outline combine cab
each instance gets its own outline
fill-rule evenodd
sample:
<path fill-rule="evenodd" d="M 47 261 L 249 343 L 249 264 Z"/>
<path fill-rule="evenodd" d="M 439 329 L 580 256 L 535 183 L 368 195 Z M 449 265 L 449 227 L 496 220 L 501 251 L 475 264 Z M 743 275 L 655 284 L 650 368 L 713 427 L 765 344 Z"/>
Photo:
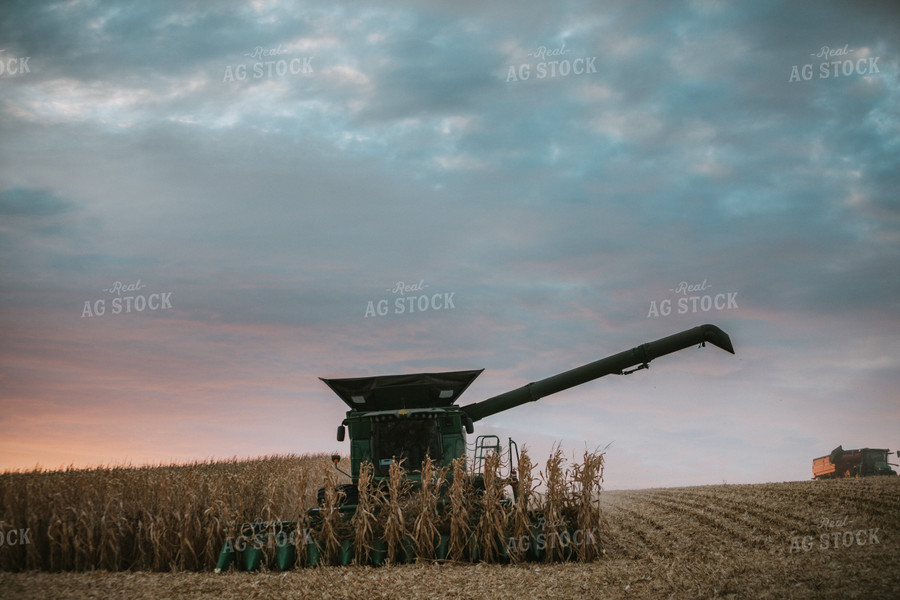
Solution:
<path fill-rule="evenodd" d="M 337 440 L 343 442 L 349 433 L 350 449 L 349 482 L 332 491 L 327 487 L 319 490 L 319 507 L 309 510 L 306 522 L 247 523 L 241 526 L 242 539 L 256 541 L 243 547 L 226 540 L 216 569 L 217 573 L 237 560 L 237 565 L 252 571 L 264 558 L 273 556 L 279 569 L 291 568 L 295 563 L 318 564 L 322 541 L 310 532 L 325 531 L 334 539 L 332 531 L 352 521 L 361 505 L 368 506 L 369 490 L 392 490 L 395 495 L 409 495 L 430 484 L 419 468 L 427 458 L 433 469 L 449 472 L 467 457 L 467 434 L 474 434 L 474 422 L 610 374 L 626 375 L 648 367 L 651 360 L 690 347 L 709 343 L 734 354 L 729 335 L 713 325 L 702 325 L 628 350 L 479 402 L 462 405 L 458 401 L 482 370 L 474 370 L 332 379 L 321 379 L 348 407 L 347 415 L 337 430 Z M 478 436 L 467 470 L 482 497 L 510 487 L 516 495 L 518 449 L 511 439 L 504 445 L 496 436 Z M 528 512 L 534 523 L 546 528 L 548 520 L 566 535 L 574 534 L 575 524 Z M 445 479 L 437 492 L 440 498 L 433 509 L 436 515 L 450 506 L 446 498 L 453 476 Z M 340 539 L 340 564 L 350 563 L 354 539 Z M 484 467 L 491 455 L 504 455 L 503 466 L 487 471 Z M 365 553 L 369 564 L 381 564 L 384 553 Z M 398 465 L 404 465 L 403 483 L 391 482 L 391 473 L 399 473 Z M 431 558 L 445 558 L 446 552 L 438 545 Z M 508 509 L 515 499 L 497 497 Z M 479 560 L 474 548 L 466 554 L 469 560 Z M 297 548 L 306 554 L 306 560 L 297 560 Z M 499 531 L 500 547 L 506 542 Z M 413 550 L 405 558 L 416 558 Z M 336 468 L 340 457 L 333 456 Z"/>
<path fill-rule="evenodd" d="M 892 452 L 887 449 L 875 449 L 869 448 L 846 450 L 839 446 L 828 455 L 813 459 L 813 479 L 825 479 L 851 477 L 861 477 L 887 475 L 898 475 L 890 466 L 898 466 L 888 462 L 888 455 Z M 896 454 L 900 458 L 900 450 Z"/>

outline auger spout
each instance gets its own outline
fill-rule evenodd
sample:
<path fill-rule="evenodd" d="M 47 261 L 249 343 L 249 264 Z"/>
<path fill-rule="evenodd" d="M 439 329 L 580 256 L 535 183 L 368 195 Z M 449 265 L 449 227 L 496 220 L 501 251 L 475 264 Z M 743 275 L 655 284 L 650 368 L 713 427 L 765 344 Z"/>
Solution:
<path fill-rule="evenodd" d="M 701 345 L 708 342 L 730 353 L 735 354 L 729 335 L 712 324 L 706 324 L 647 343 L 631 349 L 529 384 L 482 401 L 460 407 L 474 422 L 492 415 L 611 374 L 623 374 L 630 368 L 638 369 L 645 368 L 651 360 L 696 345 Z"/>

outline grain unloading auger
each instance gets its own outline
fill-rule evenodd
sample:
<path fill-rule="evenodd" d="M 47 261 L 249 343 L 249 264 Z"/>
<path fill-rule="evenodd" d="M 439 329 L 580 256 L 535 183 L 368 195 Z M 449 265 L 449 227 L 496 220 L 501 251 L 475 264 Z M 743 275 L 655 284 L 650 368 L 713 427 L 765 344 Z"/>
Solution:
<path fill-rule="evenodd" d="M 325 521 L 332 530 L 336 513 L 340 522 L 349 523 L 358 509 L 361 469 L 374 487 L 390 485 L 390 470 L 402 464 L 409 468 L 407 491 L 421 486 L 421 477 L 411 473 L 429 456 L 436 468 L 450 468 L 454 460 L 467 457 L 466 434 L 474 433 L 474 422 L 610 374 L 626 375 L 647 367 L 653 359 L 690 347 L 710 343 L 732 354 L 734 350 L 729 336 L 715 325 L 706 324 L 665 337 L 478 402 L 459 406 L 458 399 L 484 369 L 476 370 L 334 379 L 321 379 L 350 407 L 337 431 L 337 441 L 344 441 L 348 431 L 350 439 L 350 484 L 338 485 L 335 493 L 319 490 L 319 507 L 310 509 L 306 522 L 287 521 L 247 523 L 241 526 L 239 540 L 227 540 L 221 552 L 216 571 L 228 568 L 234 561 L 240 569 L 254 570 L 265 560 L 283 570 L 291 568 L 298 563 L 313 565 L 323 562 L 323 541 L 316 536 Z M 477 472 L 489 451 L 501 452 L 497 436 L 478 436 L 475 446 L 474 488 L 485 489 L 484 476 Z M 338 541 L 335 562 L 348 565 L 354 558 L 352 533 Z M 382 564 L 386 555 L 384 541 L 376 540 L 365 556 L 371 564 Z M 515 462 L 518 452 L 514 442 L 509 440 L 508 481 L 515 483 Z M 447 558 L 447 540 L 436 535 L 432 558 Z M 417 554 L 404 543 L 405 559 L 412 560 Z M 466 554 L 469 560 L 478 560 L 478 552 L 474 549 Z M 530 558 L 541 558 L 531 547 Z M 443 498 L 446 493 L 446 484 L 439 492 Z M 543 521 L 543 515 L 532 515 L 534 519 Z M 340 458 L 333 456 L 336 467 Z M 448 503 L 440 502 L 437 510 Z"/>

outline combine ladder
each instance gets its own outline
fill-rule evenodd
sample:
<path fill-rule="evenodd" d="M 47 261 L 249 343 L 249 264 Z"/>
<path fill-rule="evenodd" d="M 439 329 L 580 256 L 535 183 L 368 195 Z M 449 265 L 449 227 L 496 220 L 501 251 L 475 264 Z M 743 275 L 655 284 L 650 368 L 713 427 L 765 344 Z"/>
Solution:
<path fill-rule="evenodd" d="M 501 467 L 499 475 L 502 477 L 516 476 L 519 456 L 517 444 L 512 438 L 508 438 L 508 448 L 504 449 L 497 435 L 479 435 L 476 439 L 474 451 L 473 468 L 473 474 L 478 475 L 483 475 L 484 463 L 488 453 L 493 452 L 501 457 Z"/>

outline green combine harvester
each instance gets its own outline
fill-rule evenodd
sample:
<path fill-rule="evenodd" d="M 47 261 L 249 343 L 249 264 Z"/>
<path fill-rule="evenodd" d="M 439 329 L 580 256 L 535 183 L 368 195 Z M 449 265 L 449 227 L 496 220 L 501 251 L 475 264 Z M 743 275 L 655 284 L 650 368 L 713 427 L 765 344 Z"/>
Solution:
<path fill-rule="evenodd" d="M 653 359 L 708 342 L 732 354 L 734 350 L 729 336 L 715 325 L 705 324 L 619 353 L 478 402 L 459 406 L 459 399 L 483 369 L 475 370 L 333 379 L 321 378 L 349 408 L 337 431 L 337 441 L 344 441 L 348 432 L 350 440 L 350 483 L 336 486 L 337 503 L 327 508 L 325 487 L 318 491 L 319 506 L 309 510 L 307 523 L 288 521 L 246 523 L 240 526 L 242 544 L 226 539 L 215 572 L 234 566 L 247 570 L 258 569 L 263 562 L 275 564 L 279 570 L 291 569 L 299 562 L 310 565 L 321 564 L 322 545 L 310 534 L 331 513 L 337 512 L 341 522 L 350 522 L 358 507 L 360 474 L 364 464 L 370 465 L 372 486 L 389 486 L 391 466 L 400 463 L 411 469 L 405 489 L 408 494 L 422 484 L 413 470 L 429 457 L 437 468 L 450 468 L 454 460 L 467 457 L 466 435 L 474 434 L 474 423 L 482 419 L 611 374 L 625 375 L 647 368 Z M 504 455 L 505 475 L 501 484 L 516 492 L 517 446 L 511 438 L 505 449 L 497 436 L 483 435 L 476 438 L 470 471 L 476 488 L 485 489 L 482 469 L 490 453 Z M 352 562 L 352 539 L 341 539 L 340 565 Z M 384 547 L 375 545 L 368 564 L 382 564 L 385 558 Z M 446 542 L 437 544 L 434 558 L 446 558 Z M 305 550 L 305 560 L 297 561 L 298 548 Z M 337 469 L 340 457 L 335 455 L 331 457 Z M 471 552 L 468 558 L 477 560 L 477 552 Z M 532 515 L 536 522 L 543 519 L 543 515 Z M 531 558 L 540 559 L 539 555 L 532 553 Z M 439 493 L 446 494 L 446 484 Z"/>

